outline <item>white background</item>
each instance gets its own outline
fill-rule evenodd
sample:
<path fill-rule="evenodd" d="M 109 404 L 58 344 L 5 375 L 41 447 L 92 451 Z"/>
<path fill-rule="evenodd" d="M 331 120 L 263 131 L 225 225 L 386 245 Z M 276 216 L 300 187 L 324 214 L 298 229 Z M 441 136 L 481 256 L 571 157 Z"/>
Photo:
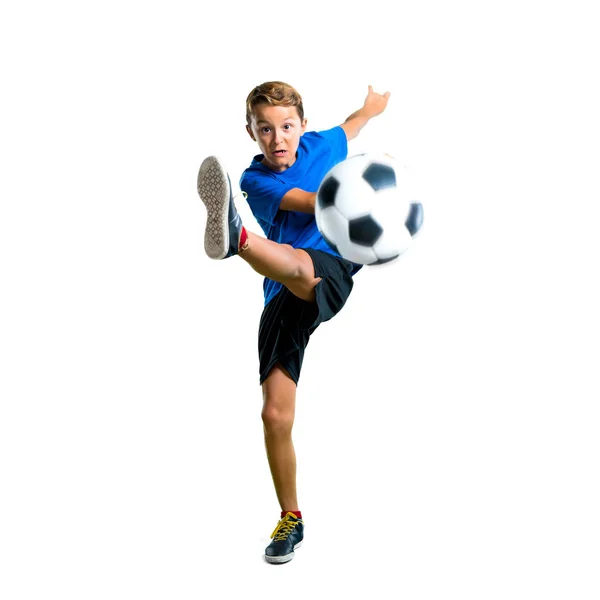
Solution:
<path fill-rule="evenodd" d="M 599 598 L 599 412 L 598 169 L 599 161 L 598 24 L 590 2 L 417 2 L 392 5 L 375 0 L 361 4 L 342 2 L 199 3 L 185 2 L 6 2 L 0 13 L 1 96 L 0 331 L 0 598 L 17 599 L 291 598 L 542 598 Z M 212 261 L 203 253 L 204 209 L 196 194 L 196 171 L 205 155 L 220 154 L 236 181 L 258 148 L 244 131 L 245 98 L 253 86 L 270 79 L 286 80 L 302 93 L 310 129 L 331 128 L 361 106 L 369 86 L 392 93 L 388 108 L 351 143 L 350 152 L 383 151 L 395 155 L 410 175 L 410 194 L 425 205 L 425 227 L 409 251 L 389 266 L 361 270 L 347 307 L 311 339 L 300 381 L 295 431 L 300 505 L 306 520 L 306 543 L 290 564 L 276 568 L 261 558 L 279 514 L 263 447 L 256 335 L 262 303 L 262 279 L 239 259 Z M 247 227 L 259 231 L 246 205 L 239 205 Z"/>

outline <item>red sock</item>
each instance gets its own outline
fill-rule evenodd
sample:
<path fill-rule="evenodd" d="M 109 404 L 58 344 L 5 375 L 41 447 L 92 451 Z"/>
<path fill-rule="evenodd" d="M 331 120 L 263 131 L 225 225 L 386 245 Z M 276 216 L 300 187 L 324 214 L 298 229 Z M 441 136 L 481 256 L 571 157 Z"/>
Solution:
<path fill-rule="evenodd" d="M 244 247 L 247 243 L 247 240 L 248 236 L 246 230 L 244 226 L 242 226 L 242 229 L 238 246 L 238 250 L 243 250 L 246 248 Z"/>
<path fill-rule="evenodd" d="M 302 519 L 301 511 L 281 511 L 281 518 L 284 518 L 288 512 L 290 512 L 294 514 L 298 519 Z"/>

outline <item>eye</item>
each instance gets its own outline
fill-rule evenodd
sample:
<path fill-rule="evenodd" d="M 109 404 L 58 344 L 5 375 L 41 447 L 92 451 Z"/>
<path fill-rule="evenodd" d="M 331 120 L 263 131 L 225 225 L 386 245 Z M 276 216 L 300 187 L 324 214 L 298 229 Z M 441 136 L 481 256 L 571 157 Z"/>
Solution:
<path fill-rule="evenodd" d="M 288 131 L 292 128 L 291 124 L 285 124 L 283 127 L 284 130 Z"/>
<path fill-rule="evenodd" d="M 261 133 L 266 134 L 270 132 L 270 128 L 268 127 L 262 127 L 261 129 Z"/>

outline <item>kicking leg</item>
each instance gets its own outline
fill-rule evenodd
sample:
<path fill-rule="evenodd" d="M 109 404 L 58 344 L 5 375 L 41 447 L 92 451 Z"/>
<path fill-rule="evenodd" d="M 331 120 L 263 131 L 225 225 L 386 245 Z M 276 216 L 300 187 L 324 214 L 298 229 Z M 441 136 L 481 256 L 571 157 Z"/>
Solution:
<path fill-rule="evenodd" d="M 296 249 L 289 245 L 280 244 L 246 231 L 247 237 L 241 241 L 243 226 L 236 208 L 230 179 L 222 163 L 217 157 L 211 156 L 204 160 L 198 173 L 198 192 L 207 210 L 207 218 L 204 244 L 207 255 L 214 259 L 222 259 L 238 254 L 260 274 L 284 285 L 295 295 L 304 300 L 311 301 L 315 299 L 314 287 L 321 279 L 314 276 L 314 266 L 310 257 L 304 250 Z"/>
<path fill-rule="evenodd" d="M 305 250 L 296 249 L 289 245 L 277 243 L 248 231 L 247 247 L 239 252 L 240 256 L 260 274 L 283 284 L 296 296 L 307 301 L 315 301 L 314 287 L 322 279 L 314 277 L 314 266 L 311 258 Z"/>

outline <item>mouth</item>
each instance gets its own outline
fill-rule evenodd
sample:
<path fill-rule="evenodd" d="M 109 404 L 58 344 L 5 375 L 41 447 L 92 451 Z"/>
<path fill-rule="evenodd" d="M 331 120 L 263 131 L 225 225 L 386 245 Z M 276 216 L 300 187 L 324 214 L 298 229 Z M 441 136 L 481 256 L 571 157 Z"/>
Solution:
<path fill-rule="evenodd" d="M 282 157 L 286 155 L 287 154 L 287 150 L 281 149 L 283 150 L 277 150 L 272 153 L 274 157 Z"/>

